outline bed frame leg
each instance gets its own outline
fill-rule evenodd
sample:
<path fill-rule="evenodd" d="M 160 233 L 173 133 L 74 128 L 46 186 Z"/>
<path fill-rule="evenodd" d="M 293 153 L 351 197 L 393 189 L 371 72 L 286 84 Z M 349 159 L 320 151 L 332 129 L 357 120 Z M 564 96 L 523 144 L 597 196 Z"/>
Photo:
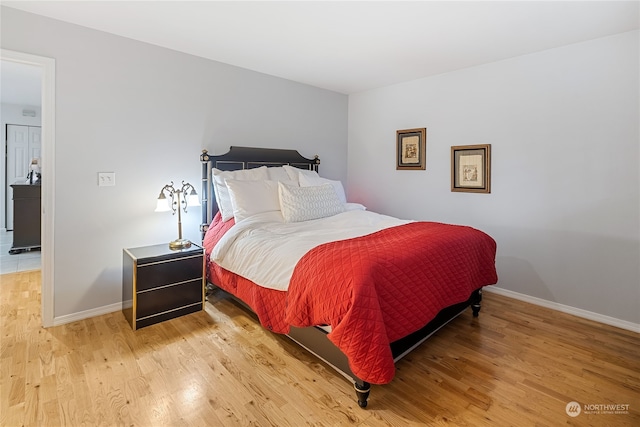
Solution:
<path fill-rule="evenodd" d="M 365 408 L 367 405 L 370 392 L 370 384 L 366 382 L 357 379 L 354 385 L 358 401 L 358 405 L 362 408 Z"/>
<path fill-rule="evenodd" d="M 208 300 L 209 297 L 213 295 L 213 294 L 217 288 L 216 286 L 212 284 L 207 282 L 205 290 L 205 298 Z"/>
<path fill-rule="evenodd" d="M 482 289 L 479 289 L 474 292 L 473 296 L 474 298 L 472 303 L 471 306 L 473 314 L 473 317 L 478 317 L 481 307 L 482 293 Z"/>

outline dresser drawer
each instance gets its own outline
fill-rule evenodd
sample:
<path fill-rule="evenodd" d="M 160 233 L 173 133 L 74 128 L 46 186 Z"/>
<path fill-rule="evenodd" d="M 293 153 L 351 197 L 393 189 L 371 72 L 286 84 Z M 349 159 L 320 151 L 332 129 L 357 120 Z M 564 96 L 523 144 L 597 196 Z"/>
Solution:
<path fill-rule="evenodd" d="M 136 308 L 137 318 L 143 318 L 148 316 L 155 315 L 192 304 L 198 304 L 202 305 L 203 285 L 202 278 L 188 282 L 137 293 L 137 297 Z"/>
<path fill-rule="evenodd" d="M 203 254 L 177 259 L 155 262 L 144 264 L 139 264 L 137 268 L 137 291 L 146 290 L 162 286 L 194 279 L 202 279 L 203 271 Z"/>

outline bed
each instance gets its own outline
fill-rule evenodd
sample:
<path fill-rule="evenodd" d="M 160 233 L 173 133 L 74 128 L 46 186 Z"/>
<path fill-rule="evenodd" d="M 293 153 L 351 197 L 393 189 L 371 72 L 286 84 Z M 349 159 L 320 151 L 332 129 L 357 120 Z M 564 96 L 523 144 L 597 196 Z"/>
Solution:
<path fill-rule="evenodd" d="M 471 306 L 474 318 L 479 314 L 483 287 L 498 282 L 495 267 L 496 243 L 490 236 L 471 227 L 431 222 L 402 220 L 370 212 L 362 205 L 347 202 L 341 183 L 318 175 L 320 160 L 305 158 L 294 150 L 233 147 L 223 156 L 202 152 L 202 230 L 207 263 L 207 287 L 224 291 L 256 315 L 261 325 L 275 333 L 284 334 L 321 359 L 354 384 L 359 407 L 367 407 L 371 384 L 387 384 L 393 379 L 397 362 L 431 335 Z"/>

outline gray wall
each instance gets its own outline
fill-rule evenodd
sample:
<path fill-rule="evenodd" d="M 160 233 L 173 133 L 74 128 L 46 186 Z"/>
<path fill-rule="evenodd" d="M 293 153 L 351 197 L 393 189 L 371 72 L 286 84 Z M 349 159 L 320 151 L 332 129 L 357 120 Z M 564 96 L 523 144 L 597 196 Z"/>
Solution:
<path fill-rule="evenodd" d="M 640 280 L 639 67 L 639 32 L 634 31 L 353 95 L 349 99 L 348 191 L 350 198 L 368 205 L 373 210 L 402 217 L 473 225 L 490 233 L 498 242 L 499 288 L 640 325 Z M 492 143 L 492 194 L 451 193 L 450 188 L 450 146 Z M 395 171 L 395 130 L 427 127 L 427 171 Z"/>
<path fill-rule="evenodd" d="M 56 58 L 55 314 L 57 318 L 121 302 L 121 248 L 164 242 L 176 237 L 176 217 L 153 212 L 157 192 L 168 180 L 199 182 L 198 154 L 203 147 L 216 154 L 225 153 L 229 145 L 294 148 L 306 156 L 321 155 L 323 175 L 347 181 L 348 197 L 378 211 L 402 217 L 475 225 L 497 239 L 500 288 L 634 323 L 640 324 L 640 256 L 638 31 L 622 34 L 358 94 L 348 97 L 3 7 L 1 48 Z M 492 194 L 450 193 L 450 146 L 490 142 L 493 148 Z M 395 130 L 427 126 L 427 171 L 395 171 Z M 186 237 L 199 240 L 197 211 L 183 217 Z M 101 171 L 115 171 L 117 186 L 97 188 L 97 175 Z"/>
<path fill-rule="evenodd" d="M 56 59 L 56 91 L 54 297 L 55 319 L 121 302 L 121 264 L 123 248 L 167 242 L 177 237 L 177 218 L 167 213 L 153 213 L 156 198 L 163 184 L 185 180 L 200 188 L 199 154 L 204 147 L 214 154 L 224 154 L 231 145 L 298 149 L 306 157 L 321 156 L 321 173 L 333 179 L 346 179 L 347 123 L 347 96 L 288 81 L 4 7 L 1 9 L 1 42 L 2 48 Z M 199 242 L 199 211 L 191 210 L 183 217 L 184 237 Z M 116 187 L 97 187 L 97 172 L 116 172 Z"/>

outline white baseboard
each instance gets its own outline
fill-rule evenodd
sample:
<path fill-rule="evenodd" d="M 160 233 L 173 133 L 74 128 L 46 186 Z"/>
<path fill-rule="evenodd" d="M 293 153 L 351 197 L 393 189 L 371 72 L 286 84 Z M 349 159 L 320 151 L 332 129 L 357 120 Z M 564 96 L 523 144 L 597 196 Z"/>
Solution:
<path fill-rule="evenodd" d="M 483 288 L 483 292 L 489 292 L 494 293 L 558 311 L 623 329 L 638 333 L 640 333 L 640 324 L 626 321 L 558 303 L 508 290 L 494 286 L 488 286 Z M 56 326 L 93 317 L 111 313 L 122 310 L 122 303 L 115 303 L 113 304 L 54 318 L 53 326 Z"/>
<path fill-rule="evenodd" d="M 66 315 L 62 316 L 54 317 L 53 324 L 52 326 L 57 326 L 89 318 L 111 313 L 122 310 L 122 303 L 116 303 L 96 308 Z"/>
<path fill-rule="evenodd" d="M 638 333 L 640 333 L 640 324 L 630 322 L 581 309 L 554 302 L 493 286 L 483 287 L 483 291 L 495 293 L 501 295 L 536 305 L 541 306 L 572 315 L 627 330 Z"/>

